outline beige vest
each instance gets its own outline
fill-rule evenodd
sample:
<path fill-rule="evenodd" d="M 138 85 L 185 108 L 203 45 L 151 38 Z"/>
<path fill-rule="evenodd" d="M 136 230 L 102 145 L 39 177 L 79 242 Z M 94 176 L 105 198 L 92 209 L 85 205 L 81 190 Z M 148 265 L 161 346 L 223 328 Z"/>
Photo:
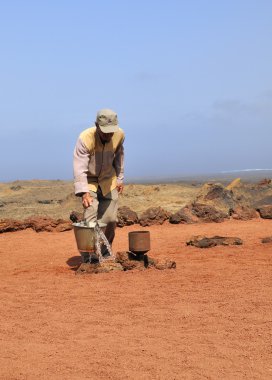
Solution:
<path fill-rule="evenodd" d="M 114 133 L 112 139 L 103 145 L 96 131 L 96 127 L 92 127 L 87 129 L 80 134 L 80 138 L 88 150 L 90 155 L 87 177 L 89 190 L 96 191 L 100 185 L 103 195 L 104 195 L 116 188 L 117 180 L 116 171 L 114 165 L 115 154 L 121 146 L 124 140 L 124 133 L 122 129 Z"/>

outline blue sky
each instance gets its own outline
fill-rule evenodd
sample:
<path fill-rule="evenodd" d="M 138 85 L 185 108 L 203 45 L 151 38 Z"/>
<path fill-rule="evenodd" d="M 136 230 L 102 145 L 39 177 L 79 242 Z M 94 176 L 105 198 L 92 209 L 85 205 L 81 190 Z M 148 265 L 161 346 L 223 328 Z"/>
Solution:
<path fill-rule="evenodd" d="M 250 168 L 271 168 L 272 108 L 272 2 L 268 0 L 242 0 L 132 1 L 116 0 L 92 1 L 82 0 L 0 1 L 0 47 L 1 51 L 0 70 L 0 181 L 37 178 L 44 179 L 72 179 L 72 153 L 75 142 L 80 132 L 92 125 L 99 108 L 112 108 L 118 113 L 120 125 L 126 132 L 126 178 L 169 177 Z"/>

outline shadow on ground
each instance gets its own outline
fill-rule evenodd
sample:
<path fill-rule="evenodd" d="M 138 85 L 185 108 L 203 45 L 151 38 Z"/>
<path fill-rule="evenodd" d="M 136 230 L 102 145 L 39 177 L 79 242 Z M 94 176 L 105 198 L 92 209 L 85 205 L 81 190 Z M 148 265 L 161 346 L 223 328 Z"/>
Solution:
<path fill-rule="evenodd" d="M 66 262 L 69 267 L 71 267 L 71 270 L 76 271 L 78 268 L 82 263 L 82 261 L 81 256 L 72 256 L 74 257 L 70 257 Z"/>

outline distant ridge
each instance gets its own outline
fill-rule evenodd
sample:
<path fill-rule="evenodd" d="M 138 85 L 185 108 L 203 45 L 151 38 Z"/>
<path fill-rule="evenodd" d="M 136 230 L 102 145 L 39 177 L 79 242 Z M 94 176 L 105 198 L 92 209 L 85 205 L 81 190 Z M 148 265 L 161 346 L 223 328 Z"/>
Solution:
<path fill-rule="evenodd" d="M 220 173 L 224 174 L 227 173 L 231 173 L 246 172 L 262 171 L 272 171 L 272 169 L 260 169 L 256 168 L 258 169 L 237 169 L 239 170 L 235 169 L 236 170 L 221 171 Z"/>
<path fill-rule="evenodd" d="M 236 178 L 240 178 L 245 181 L 253 182 L 257 182 L 262 179 L 268 177 L 272 177 L 272 169 L 234 169 L 236 170 L 222 171 L 215 173 L 202 173 L 186 175 L 175 176 L 169 177 L 163 177 L 149 176 L 134 178 L 127 178 L 126 183 L 150 184 L 167 183 L 192 182 L 192 183 L 215 182 L 217 181 L 226 182 L 230 181 Z"/>

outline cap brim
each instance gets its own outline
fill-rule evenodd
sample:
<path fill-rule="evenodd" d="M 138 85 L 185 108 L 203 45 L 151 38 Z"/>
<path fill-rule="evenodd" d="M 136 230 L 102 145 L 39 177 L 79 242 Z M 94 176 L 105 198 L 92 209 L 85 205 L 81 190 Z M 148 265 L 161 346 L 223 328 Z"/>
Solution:
<path fill-rule="evenodd" d="M 116 125 L 112 125 L 102 126 L 99 125 L 100 128 L 102 132 L 106 134 L 109 133 L 113 133 L 118 131 L 119 129 L 119 127 L 117 123 Z"/>

